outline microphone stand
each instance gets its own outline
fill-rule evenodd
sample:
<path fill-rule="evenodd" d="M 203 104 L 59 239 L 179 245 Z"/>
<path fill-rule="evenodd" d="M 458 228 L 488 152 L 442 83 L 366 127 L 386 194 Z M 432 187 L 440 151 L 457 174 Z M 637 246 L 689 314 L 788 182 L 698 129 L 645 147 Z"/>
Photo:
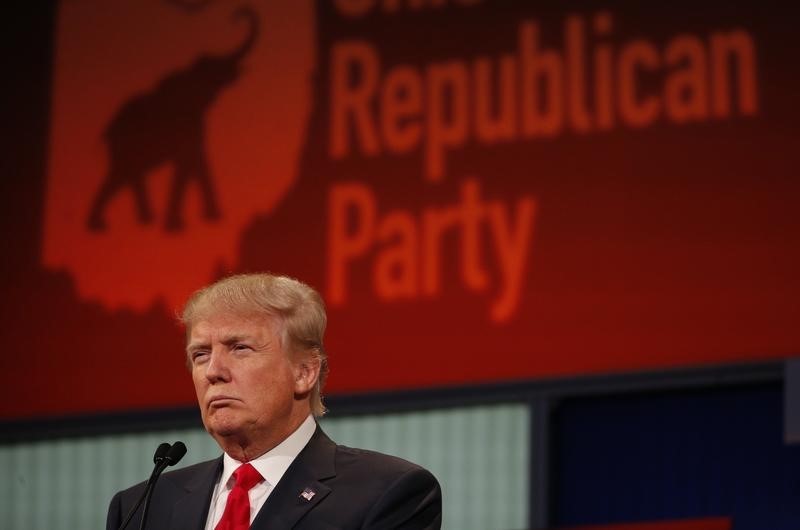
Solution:
<path fill-rule="evenodd" d="M 127 514 L 125 519 L 118 530 L 124 530 L 127 526 L 140 506 L 145 502 L 143 514 L 140 526 L 140 530 L 144 529 L 145 520 L 154 487 L 157 480 L 166 467 L 173 465 L 179 461 L 185 454 L 187 450 L 185 445 L 179 441 L 172 445 L 165 443 L 160 444 L 156 451 L 153 458 L 155 466 L 148 480 L 144 491 L 135 504 Z"/>
<path fill-rule="evenodd" d="M 184 442 L 176 441 L 166 454 L 161 462 L 157 464 L 149 481 L 146 488 L 143 512 L 139 530 L 144 530 L 147 516 L 153 491 L 154 491 L 155 483 L 160 475 L 166 467 L 176 464 L 187 452 Z"/>

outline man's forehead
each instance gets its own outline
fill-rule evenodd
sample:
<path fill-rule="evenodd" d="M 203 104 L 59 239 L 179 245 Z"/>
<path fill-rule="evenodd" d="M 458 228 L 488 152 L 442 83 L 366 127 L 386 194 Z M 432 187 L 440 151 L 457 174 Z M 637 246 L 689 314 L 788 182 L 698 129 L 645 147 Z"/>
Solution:
<path fill-rule="evenodd" d="M 278 325 L 277 318 L 261 313 L 244 313 L 217 312 L 204 315 L 188 326 L 187 331 L 187 337 L 191 339 L 205 337 L 209 338 L 227 336 L 239 336 L 260 334 L 265 331 L 275 333 Z"/>

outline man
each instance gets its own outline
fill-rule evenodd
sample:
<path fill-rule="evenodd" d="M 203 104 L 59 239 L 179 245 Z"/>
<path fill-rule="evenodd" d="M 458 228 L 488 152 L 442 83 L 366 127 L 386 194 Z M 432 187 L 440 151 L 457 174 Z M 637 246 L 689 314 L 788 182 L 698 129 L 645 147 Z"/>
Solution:
<path fill-rule="evenodd" d="M 328 370 L 323 338 L 327 318 L 321 296 L 309 286 L 291 278 L 267 274 L 233 275 L 195 293 L 187 303 L 182 315 L 187 337 L 187 356 L 205 428 L 223 449 L 223 457 L 164 474 L 156 485 L 147 519 L 147 528 L 176 530 L 313 529 L 438 529 L 441 524 L 441 491 L 435 478 L 424 468 L 392 456 L 335 445 L 322 431 L 313 417 L 324 414 L 321 393 Z M 107 520 L 107 530 L 116 530 L 142 493 L 144 484 L 117 493 L 112 499 Z M 127 527 L 139 528 L 142 508 Z"/>

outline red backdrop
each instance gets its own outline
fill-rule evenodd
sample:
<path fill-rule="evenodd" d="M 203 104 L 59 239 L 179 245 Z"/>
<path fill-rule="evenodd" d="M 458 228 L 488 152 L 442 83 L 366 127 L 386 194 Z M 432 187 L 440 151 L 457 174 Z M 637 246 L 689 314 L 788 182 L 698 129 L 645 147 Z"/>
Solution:
<path fill-rule="evenodd" d="M 226 272 L 266 270 L 293 275 L 318 287 L 329 303 L 330 393 L 466 384 L 784 357 L 798 352 L 798 270 L 797 165 L 798 76 L 792 22 L 773 5 L 731 6 L 724 2 L 632 8 L 623 2 L 594 3 L 461 1 L 411 3 L 340 0 L 332 2 L 253 3 L 242 12 L 223 2 L 192 10 L 161 2 L 62 2 L 56 17 L 51 116 L 40 259 L 8 293 L 9 300 L 23 300 L 6 318 L 4 368 L 17 375 L 4 389 L 0 417 L 13 418 L 192 404 L 193 395 L 182 357 L 182 334 L 173 317 L 188 293 Z"/>

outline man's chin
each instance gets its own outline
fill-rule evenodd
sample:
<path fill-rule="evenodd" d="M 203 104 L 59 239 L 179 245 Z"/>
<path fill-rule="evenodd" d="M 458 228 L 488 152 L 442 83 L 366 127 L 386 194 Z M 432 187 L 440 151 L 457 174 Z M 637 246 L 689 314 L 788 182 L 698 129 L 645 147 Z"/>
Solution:
<path fill-rule="evenodd" d="M 237 419 L 232 417 L 228 414 L 217 410 L 211 417 L 206 419 L 205 423 L 206 429 L 212 436 L 225 438 L 235 436 L 242 432 L 242 423 Z"/>

